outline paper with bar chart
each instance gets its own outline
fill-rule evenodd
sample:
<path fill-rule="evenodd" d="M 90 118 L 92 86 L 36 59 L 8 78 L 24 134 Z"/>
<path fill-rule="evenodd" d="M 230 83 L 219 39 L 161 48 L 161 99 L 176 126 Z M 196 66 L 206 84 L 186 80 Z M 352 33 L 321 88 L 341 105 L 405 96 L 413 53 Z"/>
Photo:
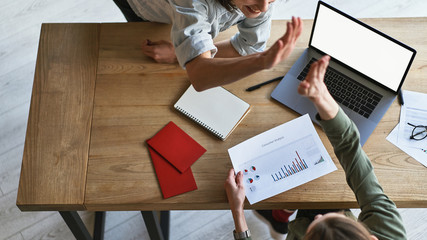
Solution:
<path fill-rule="evenodd" d="M 233 147 L 228 150 L 235 172 L 242 171 L 243 173 L 246 195 L 250 205 L 283 192 L 303 184 L 327 174 L 337 169 L 321 141 L 308 115 L 304 115 L 296 119 L 269 130 L 245 141 Z"/>

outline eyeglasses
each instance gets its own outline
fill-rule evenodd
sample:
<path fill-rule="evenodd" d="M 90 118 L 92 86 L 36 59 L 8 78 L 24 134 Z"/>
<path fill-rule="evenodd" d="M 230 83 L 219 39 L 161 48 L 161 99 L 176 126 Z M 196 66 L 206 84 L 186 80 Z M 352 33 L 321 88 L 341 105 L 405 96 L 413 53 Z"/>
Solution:
<path fill-rule="evenodd" d="M 416 125 L 409 123 L 407 124 L 413 127 L 412 133 L 410 137 L 410 139 L 417 140 L 421 140 L 427 137 L 427 126 L 420 125 Z"/>

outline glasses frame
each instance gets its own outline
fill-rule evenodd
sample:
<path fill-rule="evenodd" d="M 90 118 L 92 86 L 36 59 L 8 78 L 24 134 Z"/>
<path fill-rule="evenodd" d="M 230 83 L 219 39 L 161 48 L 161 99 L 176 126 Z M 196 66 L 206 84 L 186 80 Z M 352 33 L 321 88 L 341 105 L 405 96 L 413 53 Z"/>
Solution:
<path fill-rule="evenodd" d="M 413 127 L 413 128 L 410 138 L 411 139 L 418 141 L 425 139 L 427 136 L 427 134 L 425 134 L 425 136 L 421 138 L 415 138 L 416 136 L 425 132 L 427 132 L 427 126 L 421 125 L 415 125 L 408 122 L 407 124 Z M 418 128 L 424 128 L 424 130 L 419 132 L 415 133 L 415 130 Z"/>

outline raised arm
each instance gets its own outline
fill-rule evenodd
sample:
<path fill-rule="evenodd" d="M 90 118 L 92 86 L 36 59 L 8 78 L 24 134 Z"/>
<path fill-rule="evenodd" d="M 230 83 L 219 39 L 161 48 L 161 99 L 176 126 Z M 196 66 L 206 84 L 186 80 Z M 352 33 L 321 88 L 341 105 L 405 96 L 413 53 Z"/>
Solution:
<path fill-rule="evenodd" d="M 314 104 L 319 112 L 320 122 L 334 149 L 336 155 L 345 172 L 347 183 L 353 191 L 355 195 L 361 210 L 359 220 L 366 224 L 373 234 L 380 239 L 406 239 L 406 235 L 402 220 L 395 205 L 387 196 L 384 192 L 375 175 L 371 162 L 361 147 L 359 140 L 359 133 L 355 125 L 339 107 L 327 90 L 323 80 L 326 69 L 330 58 L 326 56 L 313 64 L 307 77 L 300 85 L 298 89 L 299 93 L 309 98 Z"/>
<path fill-rule="evenodd" d="M 263 52 L 249 55 L 229 58 L 219 57 L 211 58 L 211 52 L 209 51 L 203 53 L 186 64 L 186 68 L 190 82 L 191 82 L 196 90 L 200 91 L 214 87 L 228 84 L 248 76 L 259 71 L 272 68 L 288 57 L 294 48 L 296 41 L 299 37 L 302 31 L 302 23 L 300 18 L 293 18 L 291 22 L 287 23 L 287 32 L 279 39 L 275 43 L 271 48 Z"/>

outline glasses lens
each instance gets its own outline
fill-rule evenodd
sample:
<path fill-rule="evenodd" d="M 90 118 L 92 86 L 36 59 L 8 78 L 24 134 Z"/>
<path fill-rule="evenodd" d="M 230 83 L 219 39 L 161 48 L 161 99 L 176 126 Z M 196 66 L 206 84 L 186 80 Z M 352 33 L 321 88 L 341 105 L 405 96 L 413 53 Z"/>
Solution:
<path fill-rule="evenodd" d="M 422 126 L 418 126 L 416 127 L 415 127 L 412 133 L 413 139 L 417 140 L 421 140 L 427 137 L 427 128 Z"/>

